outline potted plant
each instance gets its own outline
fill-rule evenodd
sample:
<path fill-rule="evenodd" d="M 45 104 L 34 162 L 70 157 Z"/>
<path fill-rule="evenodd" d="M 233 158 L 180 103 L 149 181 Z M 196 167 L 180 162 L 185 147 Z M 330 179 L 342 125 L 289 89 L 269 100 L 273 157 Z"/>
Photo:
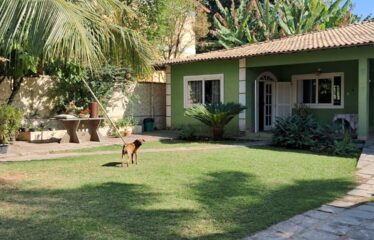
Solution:
<path fill-rule="evenodd" d="M 136 122 L 133 116 L 131 115 L 128 116 L 123 119 L 124 121 L 124 136 L 131 136 L 133 132 L 133 129 L 136 124 Z"/>
<path fill-rule="evenodd" d="M 0 153 L 7 153 L 8 147 L 8 145 L 11 139 L 15 138 L 16 135 L 21 125 L 21 123 L 23 115 L 22 111 L 12 106 L 8 105 L 1 105 L 0 108 Z"/>

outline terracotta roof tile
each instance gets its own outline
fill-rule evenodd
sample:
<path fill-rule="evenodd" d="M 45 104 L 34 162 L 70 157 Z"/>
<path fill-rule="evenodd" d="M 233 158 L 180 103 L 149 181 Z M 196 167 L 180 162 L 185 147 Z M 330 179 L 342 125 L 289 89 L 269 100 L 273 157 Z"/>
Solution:
<path fill-rule="evenodd" d="M 324 31 L 320 31 L 269 41 L 246 45 L 234 48 L 215 51 L 199 54 L 193 56 L 168 60 L 161 63 L 158 65 L 175 64 L 211 60 L 241 58 L 286 53 L 290 53 L 335 48 L 365 45 L 374 45 L 374 21 L 367 22 L 358 24 L 354 24 L 339 28 L 332 28 Z"/>

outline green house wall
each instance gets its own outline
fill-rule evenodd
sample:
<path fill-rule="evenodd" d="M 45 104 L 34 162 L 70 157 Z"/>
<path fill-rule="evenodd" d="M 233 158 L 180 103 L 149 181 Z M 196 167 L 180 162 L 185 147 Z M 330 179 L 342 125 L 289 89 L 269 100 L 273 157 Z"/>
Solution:
<path fill-rule="evenodd" d="M 256 78 L 263 72 L 272 72 L 277 78 L 277 80 L 283 82 L 292 80 L 292 75 L 305 74 L 311 74 L 316 73 L 319 68 L 323 73 L 340 72 L 344 73 L 344 109 L 313 109 L 311 110 L 317 118 L 326 123 L 331 123 L 332 120 L 335 114 L 344 113 L 358 114 L 358 61 L 340 61 L 338 62 L 326 62 L 306 64 L 300 64 L 279 66 L 263 67 L 247 68 L 247 100 L 248 104 L 247 119 L 247 124 L 252 130 L 254 127 L 255 110 L 254 105 L 254 87 Z"/>
<path fill-rule="evenodd" d="M 184 127 L 190 127 L 195 129 L 199 134 L 210 135 L 210 129 L 202 124 L 198 121 L 184 115 L 185 110 L 184 107 L 184 102 L 183 81 L 184 76 L 216 74 L 224 74 L 224 102 L 238 102 L 239 98 L 238 96 L 239 88 L 239 60 L 226 60 L 203 62 L 199 62 L 177 65 L 172 65 L 171 70 L 171 128 L 176 129 Z M 238 135 L 238 117 L 235 117 L 224 130 L 227 135 Z"/>
<path fill-rule="evenodd" d="M 342 113 L 351 113 L 359 115 L 359 129 L 358 133 L 364 140 L 368 135 L 368 131 L 369 125 L 374 127 L 374 97 L 369 97 L 369 95 L 374 96 L 374 84 L 369 85 L 369 74 L 374 80 L 374 61 L 367 61 L 374 58 L 374 46 L 366 46 L 362 47 L 356 47 L 286 54 L 262 56 L 247 58 L 246 63 L 247 68 L 246 75 L 246 96 L 247 100 L 246 123 L 248 129 L 253 131 L 254 127 L 254 81 L 262 72 L 269 71 L 276 75 L 279 81 L 291 81 L 292 75 L 299 74 L 307 74 L 316 73 L 319 68 L 323 73 L 334 72 L 344 72 L 344 109 L 316 109 L 312 110 L 319 119 L 326 122 L 331 122 L 335 114 Z M 224 74 L 224 102 L 239 102 L 239 59 L 232 60 L 222 60 L 198 62 L 182 64 L 171 65 L 171 128 L 179 128 L 183 126 L 193 126 L 200 134 L 210 134 L 210 129 L 201 124 L 197 121 L 188 117 L 184 116 L 183 77 L 193 75 L 216 74 Z M 227 135 L 236 135 L 239 133 L 238 118 L 235 118 L 226 128 Z"/>
<path fill-rule="evenodd" d="M 373 129 L 374 131 L 374 61 L 373 59 L 369 61 L 370 66 L 369 70 L 370 88 L 370 95 L 369 112 L 369 125 L 372 131 Z"/>

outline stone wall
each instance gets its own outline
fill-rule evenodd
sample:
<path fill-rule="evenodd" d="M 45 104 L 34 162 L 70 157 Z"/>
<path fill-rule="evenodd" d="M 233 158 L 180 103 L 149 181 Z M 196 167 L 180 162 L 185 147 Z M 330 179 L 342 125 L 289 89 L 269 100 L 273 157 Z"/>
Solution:
<path fill-rule="evenodd" d="M 141 124 L 144 118 L 154 117 L 158 129 L 165 129 L 165 83 L 139 82 L 129 87 L 126 91 L 119 90 L 115 91 L 108 105 L 107 109 L 109 116 L 115 120 L 132 114 Z M 62 126 L 53 121 L 48 121 L 49 118 L 53 117 L 51 111 L 53 107 L 49 98 L 49 93 L 48 89 L 52 86 L 53 82 L 49 76 L 42 76 L 38 78 L 29 78 L 24 82 L 20 91 L 15 98 L 14 105 L 24 110 L 28 118 L 36 119 L 29 122 L 30 123 L 38 124 L 41 122 L 47 122 L 47 125 L 54 128 L 60 129 Z M 4 81 L 0 86 L 0 103 L 5 103 L 10 94 L 10 81 Z"/>
<path fill-rule="evenodd" d="M 166 110 L 165 83 L 156 83 L 144 82 L 142 83 L 138 83 L 134 90 L 133 94 L 130 98 L 129 104 L 124 112 L 125 115 L 132 113 L 138 122 L 142 123 L 145 118 L 151 117 L 155 119 L 155 125 L 157 129 L 165 129 L 166 124 L 165 122 Z"/>

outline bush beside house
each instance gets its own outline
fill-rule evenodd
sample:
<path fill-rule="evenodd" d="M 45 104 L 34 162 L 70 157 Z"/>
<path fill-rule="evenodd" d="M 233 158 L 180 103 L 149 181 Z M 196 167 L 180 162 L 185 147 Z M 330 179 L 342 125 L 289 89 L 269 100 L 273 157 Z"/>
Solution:
<path fill-rule="evenodd" d="M 316 120 L 307 107 L 300 105 L 295 107 L 295 111 L 293 115 L 286 118 L 278 118 L 275 123 L 275 127 L 273 131 L 273 143 L 278 146 L 296 149 L 303 149 L 315 152 L 335 155 L 344 156 L 357 156 L 359 153 L 359 148 L 353 143 L 349 132 L 341 133 L 338 126 L 327 124 L 323 124 Z"/>

